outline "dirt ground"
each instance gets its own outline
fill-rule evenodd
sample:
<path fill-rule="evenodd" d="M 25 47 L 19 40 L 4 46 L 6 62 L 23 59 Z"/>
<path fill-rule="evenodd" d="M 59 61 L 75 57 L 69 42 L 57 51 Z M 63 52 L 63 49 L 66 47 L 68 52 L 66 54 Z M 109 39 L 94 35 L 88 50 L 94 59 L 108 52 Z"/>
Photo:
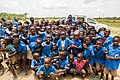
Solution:
<path fill-rule="evenodd" d="M 36 80 L 36 78 L 34 76 L 32 71 L 30 70 L 29 69 L 28 75 L 24 75 L 24 71 L 23 71 L 19 74 L 18 75 L 18 79 L 16 80 Z M 1 77 L 0 75 L 0 80 L 9 80 L 13 77 L 10 71 L 7 72 L 5 72 Z M 63 77 L 59 80 L 82 80 L 80 76 L 73 76 L 69 75 L 65 77 Z M 98 80 L 100 79 L 90 79 L 89 76 L 88 76 L 86 80 Z M 7 67 L 6 64 L 4 62 L 2 63 L 4 66 L 6 71 Z M 120 68 L 119 66 L 118 73 L 120 76 Z M 120 78 L 115 78 L 115 80 L 120 80 Z"/>

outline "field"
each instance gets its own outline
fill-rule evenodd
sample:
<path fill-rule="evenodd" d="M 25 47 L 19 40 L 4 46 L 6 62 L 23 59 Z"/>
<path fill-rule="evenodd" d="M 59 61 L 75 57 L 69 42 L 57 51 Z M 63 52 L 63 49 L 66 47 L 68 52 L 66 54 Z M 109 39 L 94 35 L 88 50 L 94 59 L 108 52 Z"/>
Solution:
<path fill-rule="evenodd" d="M 100 23 L 107 24 L 108 25 L 110 30 L 111 30 L 111 35 L 114 36 L 120 36 L 120 20 L 113 20 L 101 19 L 96 20 Z M 35 80 L 33 74 L 31 70 L 30 70 L 28 75 L 26 77 L 23 72 L 20 74 L 19 75 L 18 80 Z M 0 80 L 10 80 L 10 79 L 12 76 L 13 75 L 9 73 L 11 72 L 7 72 L 6 74 L 5 72 L 3 76 L 0 76 Z M 71 77 L 73 76 L 68 76 L 59 80 L 82 80 L 79 76 Z M 118 73 L 119 75 L 120 73 L 120 68 L 119 66 Z M 115 78 L 115 80 L 120 80 L 120 78 Z M 4 62 L 3 64 L 5 67 L 6 68 L 7 68 Z M 92 79 L 88 79 L 88 78 L 85 80 L 94 80 Z M 96 78 L 96 80 L 97 80 L 97 79 Z"/>

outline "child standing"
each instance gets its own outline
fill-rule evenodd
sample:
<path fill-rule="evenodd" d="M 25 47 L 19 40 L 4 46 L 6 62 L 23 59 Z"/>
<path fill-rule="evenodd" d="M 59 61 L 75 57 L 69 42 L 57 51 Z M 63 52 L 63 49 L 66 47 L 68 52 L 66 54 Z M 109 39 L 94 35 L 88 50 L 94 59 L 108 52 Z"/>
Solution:
<path fill-rule="evenodd" d="M 108 29 L 109 30 L 105 30 L 104 35 L 103 39 L 102 37 L 103 43 L 103 47 L 107 48 L 111 43 L 112 45 L 112 39 L 113 39 L 110 35 L 110 30 Z"/>
<path fill-rule="evenodd" d="M 71 40 L 68 38 L 66 38 L 66 34 L 63 30 L 61 33 L 61 37 L 58 41 L 56 45 L 58 47 L 59 51 L 66 51 L 68 49 L 69 45 L 72 45 L 73 44 Z"/>
<path fill-rule="evenodd" d="M 46 41 L 41 44 L 42 46 L 42 56 L 45 57 L 50 57 L 50 51 L 52 47 L 53 43 L 50 41 L 51 37 L 51 35 L 47 34 L 46 37 Z"/>
<path fill-rule="evenodd" d="M 119 46 L 120 41 L 120 37 L 119 36 L 115 36 L 113 39 L 113 43 L 110 45 L 109 46 L 107 50 L 106 52 L 105 50 L 106 56 L 106 61 L 105 65 L 106 69 L 105 67 L 106 80 L 108 80 L 108 74 L 110 73 L 112 77 L 111 76 L 111 80 L 113 80 L 115 79 L 113 78 L 118 76 L 117 72 L 118 66 L 119 68 L 119 64 L 120 60 L 119 62 L 120 58 L 120 44 Z"/>
<path fill-rule="evenodd" d="M 86 38 L 85 36 L 84 42 L 86 43 L 83 43 L 84 51 L 84 59 L 88 61 L 90 65 L 91 68 L 90 71 L 92 74 L 93 75 L 94 74 L 92 68 L 93 70 L 94 58 L 95 54 L 94 53 L 94 48 L 92 43 L 91 42 L 91 38 L 87 36 Z"/>
<path fill-rule="evenodd" d="M 94 45 L 95 58 L 96 68 L 96 72 L 95 77 L 97 77 L 99 70 L 101 73 L 101 75 L 100 80 L 103 80 L 104 73 L 103 72 L 105 65 L 106 55 L 105 57 L 104 51 L 106 50 L 105 47 L 102 46 L 102 42 L 103 43 L 101 39 L 99 39 L 98 41 L 97 39 L 95 46 Z"/>
<path fill-rule="evenodd" d="M 74 34 L 74 39 L 72 39 L 73 44 L 74 45 L 70 47 L 72 47 L 72 53 L 74 54 L 75 58 L 79 52 L 80 53 L 81 48 L 82 50 L 82 43 L 80 39 L 79 41 L 79 32 L 75 31 Z"/>
<path fill-rule="evenodd" d="M 16 79 L 17 77 L 17 75 L 15 71 L 15 63 L 17 60 L 16 56 L 15 55 L 17 54 L 15 49 L 13 45 L 12 44 L 12 38 L 8 36 L 9 37 L 6 37 L 4 38 L 6 47 L 6 51 L 8 52 L 8 61 L 6 63 L 8 67 L 11 71 L 14 77 L 13 79 Z"/>

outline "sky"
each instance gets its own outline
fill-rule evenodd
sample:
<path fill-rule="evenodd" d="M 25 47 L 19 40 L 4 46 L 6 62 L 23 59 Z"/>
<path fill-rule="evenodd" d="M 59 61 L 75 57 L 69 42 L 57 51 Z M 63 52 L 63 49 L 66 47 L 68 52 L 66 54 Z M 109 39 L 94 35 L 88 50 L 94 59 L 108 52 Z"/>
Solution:
<path fill-rule="evenodd" d="M 63 17 L 61 16 L 66 16 L 70 14 L 75 15 L 85 15 L 91 17 L 120 17 L 120 0 L 0 0 L 0 14 L 1 12 L 14 13 L 20 13 L 18 14 L 28 13 L 28 17 L 48 17 L 59 16 Z"/>

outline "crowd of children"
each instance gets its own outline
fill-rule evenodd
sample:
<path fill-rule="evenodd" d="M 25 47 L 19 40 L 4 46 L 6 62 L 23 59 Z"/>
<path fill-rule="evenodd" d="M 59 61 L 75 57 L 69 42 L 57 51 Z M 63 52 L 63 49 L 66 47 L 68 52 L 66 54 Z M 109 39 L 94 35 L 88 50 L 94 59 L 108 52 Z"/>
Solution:
<path fill-rule="evenodd" d="M 83 23 L 76 21 L 76 22 L 71 20 L 65 21 L 59 22 L 61 21 L 52 21 L 50 22 L 47 20 L 42 19 L 41 21 L 34 21 L 34 18 L 31 18 L 30 21 L 26 21 L 23 23 L 19 22 L 16 18 L 15 20 L 11 22 L 5 21 L 0 21 L 0 52 L 1 50 L 0 56 L 2 56 L 3 55 L 9 70 L 12 72 L 13 76 L 13 80 L 17 80 L 17 74 L 20 74 L 23 70 L 26 76 L 28 74 L 28 70 L 33 70 L 34 74 L 37 78 L 41 80 L 45 80 L 49 78 L 53 80 L 59 79 L 61 76 L 72 75 L 72 76 L 77 75 L 81 76 L 84 80 L 88 74 L 93 78 L 97 78 L 100 74 L 100 80 L 108 80 L 108 75 L 110 72 L 111 76 L 111 80 L 114 80 L 114 77 L 119 77 L 118 73 L 117 75 L 117 70 L 119 66 L 120 54 L 120 37 L 118 36 L 111 37 L 110 35 L 111 31 L 108 29 L 104 29 L 100 28 L 97 32 L 94 26 L 86 26 L 84 21 Z"/>

